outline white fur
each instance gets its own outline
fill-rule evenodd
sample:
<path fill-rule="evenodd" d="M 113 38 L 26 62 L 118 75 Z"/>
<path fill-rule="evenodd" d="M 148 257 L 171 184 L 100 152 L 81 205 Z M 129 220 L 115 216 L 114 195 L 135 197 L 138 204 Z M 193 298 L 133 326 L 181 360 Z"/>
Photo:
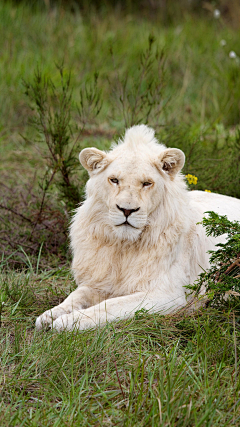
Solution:
<path fill-rule="evenodd" d="M 136 310 L 144 308 L 152 312 L 157 311 L 168 313 L 186 304 L 187 298 L 185 285 L 192 284 L 201 271 L 209 267 L 209 255 L 207 251 L 213 249 L 216 243 L 224 240 L 224 236 L 217 240 L 206 236 L 204 229 L 198 222 L 202 219 L 204 212 L 212 210 L 220 214 L 226 214 L 230 220 L 240 220 L 240 200 L 216 194 L 197 191 L 188 191 L 183 177 L 180 172 L 184 162 L 184 155 L 180 150 L 167 148 L 156 141 L 153 130 L 141 124 L 127 130 L 124 140 L 115 145 L 108 154 L 94 148 L 86 148 L 80 155 L 80 160 L 91 176 L 86 187 L 86 200 L 77 210 L 72 222 L 70 233 L 73 256 L 72 270 L 78 287 L 63 303 L 44 313 L 37 319 L 36 326 L 39 330 L 45 323 L 58 330 L 84 329 L 116 319 L 132 316 Z M 128 217 L 128 224 L 123 225 L 126 219 L 127 210 L 134 210 Z"/>

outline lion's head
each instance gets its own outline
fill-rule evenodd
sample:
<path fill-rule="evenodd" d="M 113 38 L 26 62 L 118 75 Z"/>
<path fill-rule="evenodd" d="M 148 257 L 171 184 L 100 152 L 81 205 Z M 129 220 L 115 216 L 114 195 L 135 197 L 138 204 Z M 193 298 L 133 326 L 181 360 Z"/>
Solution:
<path fill-rule="evenodd" d="M 174 192 L 175 184 L 182 186 L 182 179 L 178 173 L 184 165 L 185 156 L 181 150 L 173 148 L 167 148 L 155 139 L 153 130 L 144 125 L 138 125 L 127 130 L 124 139 L 112 147 L 111 151 L 107 153 L 94 148 L 85 148 L 80 154 L 80 161 L 84 168 L 89 172 L 90 178 L 87 184 L 87 198 L 93 198 L 98 204 L 98 213 L 101 217 L 101 222 L 113 231 L 114 235 L 122 240 L 136 241 L 154 217 L 154 213 L 162 204 L 167 192 Z"/>

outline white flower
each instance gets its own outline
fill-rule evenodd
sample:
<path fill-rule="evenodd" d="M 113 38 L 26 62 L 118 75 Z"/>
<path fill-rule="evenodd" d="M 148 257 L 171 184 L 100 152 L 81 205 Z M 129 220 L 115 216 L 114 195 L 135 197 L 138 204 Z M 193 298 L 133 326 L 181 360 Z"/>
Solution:
<path fill-rule="evenodd" d="M 229 57 L 232 59 L 236 59 L 237 57 L 236 53 L 234 51 L 230 51 L 229 53 Z"/>
<path fill-rule="evenodd" d="M 214 18 L 218 19 L 220 16 L 221 15 L 220 10 L 216 9 L 215 9 L 213 14 L 214 16 Z"/>
<path fill-rule="evenodd" d="M 222 46 L 225 46 L 226 44 L 226 40 L 222 39 L 220 42 L 221 47 Z"/>

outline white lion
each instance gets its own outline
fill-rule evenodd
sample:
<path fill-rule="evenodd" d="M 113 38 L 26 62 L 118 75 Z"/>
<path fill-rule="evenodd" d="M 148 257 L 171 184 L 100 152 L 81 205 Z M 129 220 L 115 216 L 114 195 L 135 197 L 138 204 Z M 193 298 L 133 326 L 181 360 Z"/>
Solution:
<path fill-rule="evenodd" d="M 138 125 L 127 130 L 124 138 L 108 154 L 95 148 L 86 148 L 80 154 L 80 161 L 89 173 L 90 177 L 86 187 L 86 200 L 77 210 L 72 222 L 70 234 L 73 257 L 72 269 L 78 288 L 69 295 L 64 302 L 41 315 L 36 322 L 37 330 L 47 325 L 59 330 L 85 329 L 117 319 L 129 317 L 142 308 L 154 312 L 168 313 L 187 304 L 186 285 L 192 284 L 201 271 L 209 267 L 209 255 L 207 251 L 214 248 L 217 240 L 206 235 L 203 227 L 197 223 L 202 219 L 204 212 L 212 210 L 220 214 L 226 214 L 230 220 L 240 220 L 240 200 L 216 194 L 198 191 L 188 191 L 183 177 L 180 172 L 184 164 L 185 154 L 179 149 L 167 148 L 155 139 L 153 130 L 144 125 Z"/>

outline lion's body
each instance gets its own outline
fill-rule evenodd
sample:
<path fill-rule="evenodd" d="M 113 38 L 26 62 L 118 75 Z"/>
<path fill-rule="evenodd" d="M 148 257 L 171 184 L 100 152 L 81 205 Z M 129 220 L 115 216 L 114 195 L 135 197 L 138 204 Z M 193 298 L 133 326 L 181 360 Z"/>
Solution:
<path fill-rule="evenodd" d="M 39 317 L 36 324 L 39 329 L 44 323 L 52 324 L 56 329 L 73 328 L 84 329 L 111 320 L 132 315 L 135 311 L 143 307 L 151 311 L 162 311 L 166 313 L 186 304 L 186 286 L 193 282 L 201 271 L 209 267 L 209 255 L 207 251 L 213 249 L 218 240 L 206 236 L 204 229 L 198 222 L 202 220 L 204 212 L 212 210 L 223 215 L 227 215 L 230 220 L 240 220 L 240 200 L 221 195 L 198 191 L 188 192 L 183 178 L 179 172 L 184 162 L 184 155 L 180 150 L 169 149 L 156 142 L 153 131 L 145 126 L 136 126 L 127 131 L 124 141 L 107 154 L 95 149 L 84 149 L 81 155 L 81 162 L 90 174 L 87 189 L 86 201 L 78 208 L 72 223 L 70 233 L 73 256 L 72 268 L 78 288 L 61 304 Z"/>

